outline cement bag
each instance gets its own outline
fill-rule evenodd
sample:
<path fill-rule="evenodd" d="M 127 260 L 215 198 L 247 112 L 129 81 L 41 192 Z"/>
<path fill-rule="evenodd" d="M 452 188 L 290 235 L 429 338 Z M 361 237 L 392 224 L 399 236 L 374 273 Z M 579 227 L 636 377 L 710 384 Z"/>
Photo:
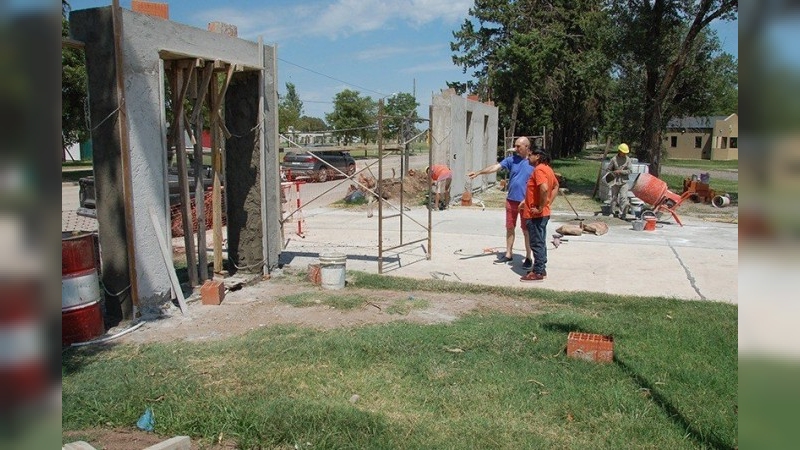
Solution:
<path fill-rule="evenodd" d="M 556 229 L 556 232 L 562 235 L 569 235 L 578 236 L 582 235 L 583 231 L 580 225 L 565 224 Z"/>
<path fill-rule="evenodd" d="M 608 233 L 608 226 L 606 223 L 598 221 L 599 222 L 592 222 L 583 224 L 583 230 L 588 233 L 592 233 L 599 236 Z"/>

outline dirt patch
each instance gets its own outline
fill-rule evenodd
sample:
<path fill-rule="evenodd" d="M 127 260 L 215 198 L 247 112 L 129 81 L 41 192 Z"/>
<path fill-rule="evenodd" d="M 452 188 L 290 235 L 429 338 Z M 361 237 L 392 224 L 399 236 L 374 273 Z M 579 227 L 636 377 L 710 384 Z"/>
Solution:
<path fill-rule="evenodd" d="M 389 291 L 378 291 L 350 286 L 341 291 L 328 291 L 306 282 L 299 281 L 295 273 L 284 277 L 255 283 L 243 289 L 227 293 L 223 302 L 217 306 L 202 305 L 198 299 L 189 299 L 189 314 L 185 316 L 174 306 L 169 308 L 160 319 L 147 322 L 138 329 L 117 339 L 116 342 L 135 344 L 184 341 L 191 342 L 218 340 L 240 335 L 259 328 L 280 325 L 295 325 L 320 329 L 352 327 L 401 321 L 426 324 L 451 322 L 466 314 L 478 311 L 489 311 L 510 314 L 529 314 L 538 312 L 538 303 L 497 296 L 445 293 Z M 361 305 L 353 309 L 343 310 L 321 304 L 305 307 L 295 307 L 279 299 L 304 294 L 317 298 L 325 296 L 344 296 L 362 299 Z M 109 335 L 124 329 L 128 323 L 109 331 Z"/>
<path fill-rule="evenodd" d="M 172 438 L 174 436 L 161 436 L 136 429 L 129 430 L 117 428 L 113 429 L 94 428 L 78 431 L 67 431 L 63 433 L 62 438 L 65 443 L 83 441 L 88 443 L 98 450 L 141 450 Z M 193 441 L 190 448 L 194 450 L 222 450 L 238 448 L 233 441 L 224 441 L 213 444 L 200 444 Z"/>

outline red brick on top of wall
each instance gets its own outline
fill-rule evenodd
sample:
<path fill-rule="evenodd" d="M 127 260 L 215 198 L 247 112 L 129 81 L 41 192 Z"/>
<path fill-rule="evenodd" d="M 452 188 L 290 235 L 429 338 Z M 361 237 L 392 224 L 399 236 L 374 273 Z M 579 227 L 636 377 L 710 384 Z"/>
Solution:
<path fill-rule="evenodd" d="M 131 7 L 132 11 L 138 12 L 168 20 L 169 18 L 169 5 L 166 3 L 154 2 L 138 0 L 132 0 Z"/>

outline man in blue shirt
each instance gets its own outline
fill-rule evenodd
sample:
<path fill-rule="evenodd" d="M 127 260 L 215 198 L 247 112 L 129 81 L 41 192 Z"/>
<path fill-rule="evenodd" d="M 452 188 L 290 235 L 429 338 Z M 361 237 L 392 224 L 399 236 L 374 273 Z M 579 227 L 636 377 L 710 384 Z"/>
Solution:
<path fill-rule="evenodd" d="M 506 212 L 506 253 L 497 259 L 494 263 L 508 263 L 513 261 L 513 247 L 515 239 L 515 229 L 519 213 L 519 205 L 525 198 L 527 183 L 535 168 L 528 163 L 528 156 L 530 152 L 530 140 L 526 137 L 519 137 L 516 141 L 514 146 L 516 153 L 495 164 L 491 165 L 476 172 L 468 172 L 469 179 L 473 179 L 480 175 L 495 173 L 502 168 L 509 172 L 508 191 L 505 208 Z M 530 242 L 525 220 L 520 217 L 520 224 L 524 238 L 526 253 L 522 268 L 529 271 L 532 266 Z"/>

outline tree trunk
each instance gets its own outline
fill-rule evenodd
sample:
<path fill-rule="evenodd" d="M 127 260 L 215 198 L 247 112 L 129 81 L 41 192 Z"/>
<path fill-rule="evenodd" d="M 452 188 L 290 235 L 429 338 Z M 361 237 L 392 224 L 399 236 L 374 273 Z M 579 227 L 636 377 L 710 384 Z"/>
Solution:
<path fill-rule="evenodd" d="M 520 101 L 520 97 L 518 91 L 514 96 L 512 107 L 510 123 L 510 136 L 513 137 L 517 135 L 515 131 L 518 113 L 518 110 Z"/>
<path fill-rule="evenodd" d="M 645 120 L 642 141 L 642 152 L 647 159 L 648 157 L 650 164 L 650 173 L 654 176 L 658 177 L 660 173 L 660 163 L 662 151 L 662 134 L 661 130 L 662 116 L 660 103 L 656 103 L 645 116 Z"/>

